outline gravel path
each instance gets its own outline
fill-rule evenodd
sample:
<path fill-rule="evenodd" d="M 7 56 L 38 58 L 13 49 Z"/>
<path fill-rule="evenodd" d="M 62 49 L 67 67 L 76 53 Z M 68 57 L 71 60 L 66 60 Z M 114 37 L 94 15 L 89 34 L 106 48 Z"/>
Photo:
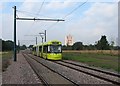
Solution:
<path fill-rule="evenodd" d="M 11 65 L 8 67 L 6 71 L 2 73 L 2 84 L 41 84 L 41 82 L 38 78 L 37 76 L 31 68 L 30 66 L 25 59 L 21 53 L 17 55 L 17 62 L 11 61 Z"/>

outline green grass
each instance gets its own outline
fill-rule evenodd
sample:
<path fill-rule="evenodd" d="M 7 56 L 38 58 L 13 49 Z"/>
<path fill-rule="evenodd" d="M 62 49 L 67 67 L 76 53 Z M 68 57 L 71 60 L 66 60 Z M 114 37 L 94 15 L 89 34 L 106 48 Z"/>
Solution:
<path fill-rule="evenodd" d="M 2 71 L 5 71 L 6 69 L 10 64 L 10 59 L 12 58 L 13 54 L 13 52 L 11 51 L 7 51 L 9 52 L 2 52 Z"/>
<path fill-rule="evenodd" d="M 118 68 L 118 59 L 119 57 L 118 56 L 114 56 L 101 54 L 97 54 L 83 53 L 75 52 L 77 53 L 69 52 L 63 52 L 63 59 L 67 60 L 71 60 L 78 61 L 84 63 L 85 63 L 91 66 L 100 67 L 105 69 L 109 69 L 115 71 L 120 72 L 120 68 Z"/>

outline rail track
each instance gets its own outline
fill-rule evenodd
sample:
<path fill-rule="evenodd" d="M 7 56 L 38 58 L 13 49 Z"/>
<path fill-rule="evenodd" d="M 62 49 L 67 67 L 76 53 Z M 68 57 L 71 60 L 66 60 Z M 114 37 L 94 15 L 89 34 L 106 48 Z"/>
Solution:
<path fill-rule="evenodd" d="M 42 77 L 39 71 L 40 70 L 37 70 L 33 63 L 30 61 L 30 59 L 35 61 L 40 64 L 44 67 L 46 68 L 55 74 L 58 74 L 56 75 L 63 78 L 57 79 L 60 81 L 60 80 L 63 81 L 65 81 L 63 82 L 59 82 L 59 85 L 61 83 L 62 84 L 63 83 L 64 84 L 64 82 L 66 83 L 70 85 L 78 85 L 78 84 L 66 77 L 56 71 L 51 68 L 50 68 L 39 61 L 31 56 L 27 54 L 23 53 L 22 53 L 24 57 L 25 57 L 27 61 L 35 72 L 40 79 L 44 85 L 48 86 L 54 84 L 52 83 L 53 84 L 50 83 L 46 80 L 45 79 L 43 76 Z M 55 80 L 54 82 L 56 83 Z M 57 78 L 57 77 L 56 76 L 56 78 Z M 62 79 L 63 79 L 64 80 L 62 80 Z"/>
<path fill-rule="evenodd" d="M 35 68 L 31 63 L 30 61 L 25 54 L 22 53 L 22 54 L 25 58 L 28 63 L 29 63 L 31 67 L 34 71 L 35 73 L 41 81 L 43 84 L 44 85 L 49 86 L 49 83 L 39 74 Z"/>
<path fill-rule="evenodd" d="M 93 68 L 91 67 L 85 66 L 71 62 L 65 61 L 54 61 L 54 63 L 67 67 L 77 71 L 82 72 L 84 73 L 98 78 L 112 83 L 116 85 L 120 85 L 120 81 L 119 83 L 120 79 L 120 75 L 115 73 L 110 73 L 112 72 L 105 71 L 98 69 Z"/>
<path fill-rule="evenodd" d="M 62 60 L 62 62 L 70 64 L 81 67 L 92 70 L 103 73 L 113 76 L 120 78 L 120 74 L 107 71 L 95 68 L 88 66 L 78 64 L 73 62 Z"/>
<path fill-rule="evenodd" d="M 84 73 L 89 75 L 100 79 L 111 83 L 115 85 L 119 85 L 120 84 L 119 80 L 120 82 L 120 75 L 115 73 L 110 73 L 112 72 L 105 71 L 98 69 L 87 66 L 81 65 L 76 63 L 65 61 L 50 61 L 52 62 L 62 66 L 64 66 L 77 71 L 80 72 Z M 78 84 L 73 81 L 72 81 L 68 78 L 59 73 L 57 74 L 59 74 L 63 77 L 75 84 L 78 85 Z M 44 67 L 45 66 L 52 71 L 57 72 L 53 69 L 52 69 L 41 63 Z M 40 61 L 39 61 L 31 56 L 32 55 L 27 55 L 30 57 L 40 63 Z"/>

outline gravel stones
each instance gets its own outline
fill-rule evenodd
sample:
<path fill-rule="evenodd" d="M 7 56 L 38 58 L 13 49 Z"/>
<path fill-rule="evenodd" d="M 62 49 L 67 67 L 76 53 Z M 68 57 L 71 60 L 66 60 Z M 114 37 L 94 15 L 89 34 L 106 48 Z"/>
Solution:
<path fill-rule="evenodd" d="M 35 56 L 32 56 L 37 59 L 42 63 L 51 68 L 60 73 L 64 76 L 70 79 L 78 84 L 110 84 L 112 83 L 108 82 L 105 81 L 94 77 L 83 73 L 81 72 L 79 72 L 75 70 L 71 69 L 67 67 L 62 66 L 51 61 L 46 60 Z"/>
<path fill-rule="evenodd" d="M 37 76 L 31 68 L 30 66 L 25 59 L 22 54 L 19 54 L 17 55 L 18 59 L 17 57 L 17 62 L 10 61 L 12 62 L 10 66 L 8 67 L 6 71 L 2 73 L 2 84 L 41 84 L 41 82 L 38 78 Z"/>

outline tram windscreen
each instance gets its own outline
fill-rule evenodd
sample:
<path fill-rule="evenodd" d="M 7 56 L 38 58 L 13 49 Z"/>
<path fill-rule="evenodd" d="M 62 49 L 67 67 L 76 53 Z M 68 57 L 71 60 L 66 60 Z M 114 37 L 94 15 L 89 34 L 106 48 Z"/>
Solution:
<path fill-rule="evenodd" d="M 52 45 L 48 46 L 48 52 L 53 53 L 61 53 L 62 49 L 61 51 L 61 45 Z"/>

